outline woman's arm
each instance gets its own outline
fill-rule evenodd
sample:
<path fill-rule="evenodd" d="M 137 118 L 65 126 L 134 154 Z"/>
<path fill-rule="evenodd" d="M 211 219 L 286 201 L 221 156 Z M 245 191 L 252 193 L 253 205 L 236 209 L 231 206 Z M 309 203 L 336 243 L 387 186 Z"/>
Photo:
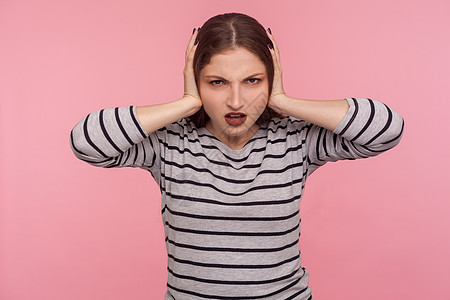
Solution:
<path fill-rule="evenodd" d="M 312 100 L 291 98 L 285 94 L 280 94 L 276 97 L 272 97 L 270 105 L 276 112 L 294 117 L 322 127 L 332 131 L 334 131 L 337 126 L 341 121 L 347 112 L 349 107 L 349 105 L 346 99 L 336 100 Z"/>
<path fill-rule="evenodd" d="M 158 150 L 157 146 L 158 138 L 149 135 L 163 127 L 196 111 L 198 104 L 189 97 L 184 97 L 178 100 L 162 104 L 142 106 L 129 106 L 104 109 L 90 113 L 77 123 L 70 133 L 70 144 L 76 157 L 93 165 L 102 167 L 149 166 L 153 165 L 155 155 Z"/>
<path fill-rule="evenodd" d="M 157 145 L 160 141 L 154 132 L 175 121 L 191 115 L 200 109 L 202 103 L 198 93 L 193 70 L 193 59 L 196 47 L 194 42 L 198 33 L 194 31 L 188 44 L 185 55 L 184 82 L 184 96 L 177 100 L 162 104 L 109 108 L 90 113 L 77 123 L 70 133 L 70 144 L 76 157 L 95 166 L 106 167 L 122 167 L 126 166 L 143 167 L 152 167 L 158 164 L 157 158 L 159 149 Z"/>
<path fill-rule="evenodd" d="M 201 101 L 199 99 L 188 96 L 184 96 L 183 98 L 170 102 L 162 104 L 139 106 L 136 107 L 136 115 L 146 132 L 149 134 L 161 128 L 178 120 L 191 115 L 198 111 L 202 105 Z"/>
<path fill-rule="evenodd" d="M 184 81 L 184 94 L 182 98 L 168 103 L 162 104 L 143 106 L 136 107 L 136 113 L 139 120 L 148 134 L 165 126 L 182 118 L 192 115 L 200 109 L 202 105 L 195 79 L 193 68 L 193 60 L 197 45 L 194 43 L 198 34 L 198 30 L 194 27 L 194 31 L 187 46 L 185 54 L 185 66 L 183 71 Z"/>
<path fill-rule="evenodd" d="M 309 174 L 318 167 L 324 164 L 328 161 L 335 161 L 345 159 L 354 159 L 372 157 L 380 154 L 392 148 L 398 144 L 402 138 L 404 127 L 404 121 L 400 114 L 381 102 L 367 98 L 347 98 L 345 99 L 349 106 L 347 111 L 336 126 L 331 121 L 329 129 L 310 122 L 306 129 L 299 137 L 301 141 L 305 141 L 309 168 Z M 327 126 L 326 116 L 319 117 L 315 116 L 311 121 Z M 340 118 L 338 111 L 334 114 Z M 321 100 L 314 100 L 320 103 Z M 327 116 L 332 119 L 334 116 Z"/>
<path fill-rule="evenodd" d="M 92 112 L 87 115 L 78 122 L 71 131 L 70 136 L 70 145 L 75 156 L 80 159 L 94 166 L 110 168 L 110 167 L 141 166 L 149 166 L 153 160 L 157 148 L 152 146 L 148 133 L 146 133 L 136 116 L 136 106 L 124 106 L 126 107 L 107 108 Z"/>
<path fill-rule="evenodd" d="M 288 115 L 298 119 L 303 120 L 314 125 L 309 131 L 319 131 L 323 133 L 321 137 L 325 137 L 325 133 L 324 129 L 327 129 L 327 134 L 335 134 L 342 138 L 347 140 L 353 144 L 358 144 L 367 149 L 377 150 L 375 153 L 381 152 L 387 150 L 393 141 L 399 142 L 403 132 L 404 122 L 403 118 L 395 111 L 383 103 L 378 101 L 367 98 L 348 98 L 340 100 L 308 100 L 291 98 L 285 95 L 279 94 L 272 103 L 273 109 L 282 114 Z M 369 152 L 362 156 L 371 156 Z M 357 154 L 354 158 L 358 158 Z"/>
<path fill-rule="evenodd" d="M 274 76 L 272 89 L 268 104 L 275 111 L 310 123 L 302 127 L 308 129 L 299 131 L 299 143 L 307 143 L 307 157 L 310 167 L 309 172 L 329 161 L 336 161 L 342 159 L 351 159 L 364 158 L 377 155 L 397 145 L 402 137 L 404 126 L 404 120 L 399 114 L 381 102 L 366 98 L 348 98 L 337 100 L 307 100 L 288 97 L 284 91 L 282 80 L 282 69 L 280 59 L 280 52 L 270 31 L 266 30 L 267 35 L 272 42 L 267 45 L 272 56 L 274 65 Z"/>

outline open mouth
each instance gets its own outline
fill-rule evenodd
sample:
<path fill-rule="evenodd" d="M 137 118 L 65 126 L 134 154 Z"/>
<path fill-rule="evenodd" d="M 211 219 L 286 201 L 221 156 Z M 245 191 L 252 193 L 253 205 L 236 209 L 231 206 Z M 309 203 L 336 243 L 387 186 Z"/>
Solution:
<path fill-rule="evenodd" d="M 229 125 L 234 126 L 238 126 L 242 125 L 245 121 L 247 117 L 247 115 L 242 113 L 229 113 L 225 115 L 225 120 Z"/>

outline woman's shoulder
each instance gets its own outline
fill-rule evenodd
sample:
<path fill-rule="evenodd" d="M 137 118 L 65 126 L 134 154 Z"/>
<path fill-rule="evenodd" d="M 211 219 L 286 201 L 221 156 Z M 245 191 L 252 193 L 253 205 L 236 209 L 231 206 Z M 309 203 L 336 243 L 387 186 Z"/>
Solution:
<path fill-rule="evenodd" d="M 190 136 L 194 136 L 198 134 L 198 129 L 193 122 L 186 118 L 183 118 L 167 125 L 161 128 L 157 131 L 158 135 L 176 134 L 177 135 L 183 136 L 185 135 Z"/>
<path fill-rule="evenodd" d="M 284 116 L 286 117 L 278 118 L 273 118 L 271 119 L 263 125 L 265 129 L 266 129 L 270 131 L 284 131 L 297 130 L 297 129 L 305 127 L 308 123 L 306 121 L 292 117 L 293 116 Z"/>
<path fill-rule="evenodd" d="M 299 141 L 303 139 L 310 125 L 306 121 L 289 116 L 278 118 L 273 118 L 266 122 L 261 126 L 262 131 L 261 135 L 264 135 L 269 143 L 274 147 L 290 147 L 281 145 L 297 145 Z"/>

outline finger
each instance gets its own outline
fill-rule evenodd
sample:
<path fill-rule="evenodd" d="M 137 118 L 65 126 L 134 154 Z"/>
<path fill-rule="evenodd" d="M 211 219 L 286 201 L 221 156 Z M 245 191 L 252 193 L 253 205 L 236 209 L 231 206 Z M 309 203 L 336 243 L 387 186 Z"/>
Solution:
<path fill-rule="evenodd" d="M 271 94 L 284 92 L 282 81 L 282 69 L 281 65 L 279 52 L 278 47 L 273 36 L 270 31 L 266 28 L 266 32 L 273 45 L 273 49 L 269 49 L 272 55 L 273 60 L 274 64 L 274 86 L 272 92 L 273 93 Z"/>
<path fill-rule="evenodd" d="M 272 42 L 273 47 L 268 47 L 271 53 L 274 60 L 274 63 L 278 63 L 278 48 L 272 35 L 268 29 L 266 29 L 266 33 L 269 38 Z"/>
<path fill-rule="evenodd" d="M 193 34 L 192 34 L 187 47 L 186 52 L 186 59 L 189 56 L 193 48 L 196 48 L 197 45 L 194 45 L 198 35 L 198 28 L 194 28 L 193 30 Z"/>
<path fill-rule="evenodd" d="M 273 49 L 269 49 L 272 55 L 276 71 L 279 70 L 281 73 L 281 65 L 279 52 L 277 44 L 276 44 L 274 39 L 273 36 L 267 28 L 266 31 L 266 32 L 268 36 L 272 42 L 273 46 Z"/>
<path fill-rule="evenodd" d="M 272 41 L 273 47 L 274 52 L 278 53 L 279 51 L 278 52 L 278 47 L 273 36 L 269 30 L 267 29 L 266 28 L 266 33 L 271 41 Z"/>

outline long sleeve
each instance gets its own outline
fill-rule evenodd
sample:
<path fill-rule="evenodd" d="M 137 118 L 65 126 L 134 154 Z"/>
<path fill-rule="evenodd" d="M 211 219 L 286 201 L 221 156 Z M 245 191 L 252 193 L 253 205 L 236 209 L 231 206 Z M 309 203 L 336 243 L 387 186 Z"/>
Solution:
<path fill-rule="evenodd" d="M 154 166 L 159 149 L 153 145 L 157 140 L 154 136 L 150 137 L 144 130 L 136 116 L 136 106 L 127 106 L 125 107 L 120 107 L 104 109 L 90 113 L 77 123 L 70 133 L 70 143 L 72 150 L 76 157 L 94 166 L 110 168 L 113 167 L 143 167 L 150 168 Z"/>
<path fill-rule="evenodd" d="M 346 114 L 334 131 L 331 131 L 315 125 L 311 124 L 306 134 L 308 169 L 308 174 L 310 174 L 320 166 L 329 161 L 334 161 L 346 159 L 353 159 L 366 158 L 377 155 L 394 147 L 400 142 L 404 128 L 404 121 L 400 114 L 381 102 L 367 98 L 345 98 L 349 104 L 349 108 Z"/>

